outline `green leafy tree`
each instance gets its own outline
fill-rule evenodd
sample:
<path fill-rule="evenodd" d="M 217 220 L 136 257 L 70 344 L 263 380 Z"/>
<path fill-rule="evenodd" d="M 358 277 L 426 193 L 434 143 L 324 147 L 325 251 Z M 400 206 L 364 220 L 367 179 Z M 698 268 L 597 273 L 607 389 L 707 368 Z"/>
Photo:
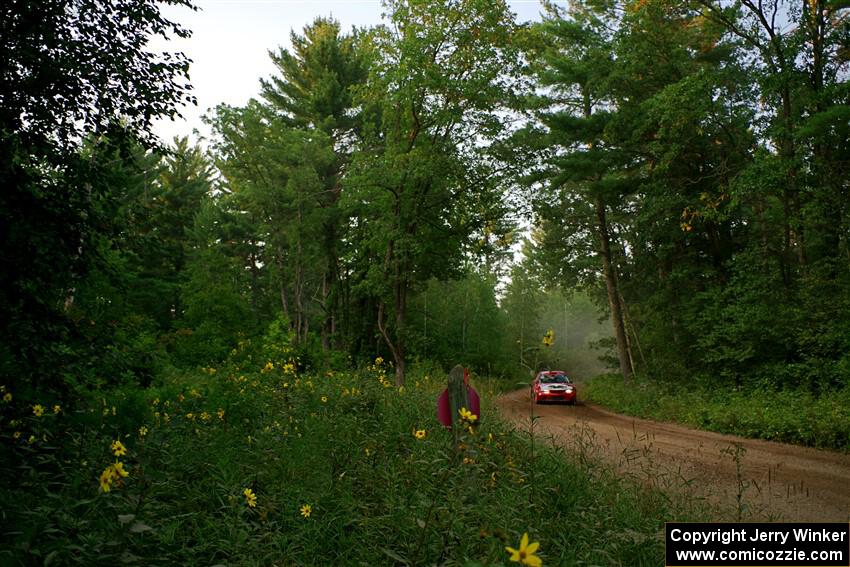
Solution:
<path fill-rule="evenodd" d="M 147 42 L 153 35 L 186 37 L 189 32 L 161 16 L 158 1 L 108 2 L 97 0 L 72 0 L 60 3 L 37 3 L 13 0 L 0 7 L 0 157 L 0 183 L 4 188 L 0 201 L 0 305 L 2 315 L 2 363 L 4 372 L 36 387 L 61 384 L 49 369 L 61 366 L 52 362 L 66 355 L 62 346 L 72 331 L 64 312 L 65 301 L 93 263 L 103 219 L 100 215 L 100 204 L 110 199 L 108 188 L 99 182 L 102 163 L 96 154 L 83 158 L 79 150 L 86 136 L 104 136 L 114 144 L 127 137 L 137 137 L 152 144 L 151 124 L 156 117 L 171 115 L 179 103 L 194 100 L 188 93 L 187 74 L 188 60 L 180 54 L 161 55 L 147 49 Z M 189 6 L 188 2 L 174 0 L 165 3 Z"/>
<path fill-rule="evenodd" d="M 329 210 L 324 206 L 325 190 L 322 174 L 334 158 L 328 137 L 319 131 L 307 131 L 290 127 L 267 108 L 254 101 L 242 109 L 219 107 L 213 124 L 218 136 L 215 148 L 218 166 L 225 178 L 229 205 L 247 215 L 249 220 L 247 268 L 252 276 L 255 293 L 260 291 L 261 271 L 277 284 L 282 312 L 292 324 L 299 344 L 306 340 L 312 313 L 310 300 L 316 279 L 324 281 L 322 237 Z M 253 305 L 260 305 L 256 297 Z"/>
<path fill-rule="evenodd" d="M 318 195 L 318 203 L 323 209 L 320 234 L 316 236 L 321 248 L 323 271 L 321 278 L 321 309 L 324 315 L 321 328 L 323 348 L 327 351 L 332 337 L 336 336 L 336 344 L 340 346 L 341 340 L 337 328 L 341 319 L 341 300 L 339 254 L 339 240 L 343 230 L 338 204 L 344 172 L 350 160 L 359 119 L 352 106 L 355 88 L 366 80 L 367 62 L 361 44 L 362 33 L 355 31 L 348 35 L 340 34 L 340 24 L 332 19 L 319 18 L 304 28 L 303 35 L 291 32 L 292 52 L 283 48 L 269 54 L 279 74 L 262 81 L 262 95 L 271 110 L 280 117 L 284 126 L 305 131 L 317 130 L 327 136 L 334 153 L 333 159 L 324 164 L 317 172 L 324 191 Z"/>
<path fill-rule="evenodd" d="M 489 375 L 497 373 L 506 375 L 515 363 L 503 347 L 503 337 L 506 330 L 506 317 L 497 304 L 495 293 L 496 279 L 490 273 L 479 273 L 471 270 L 464 278 L 447 281 L 430 280 L 410 301 L 409 351 L 412 357 L 440 362 L 447 369 L 459 363 Z"/>
<path fill-rule="evenodd" d="M 499 135 L 504 125 L 498 111 L 504 105 L 513 55 L 510 43 L 514 22 L 504 2 L 455 1 L 444 3 L 393 1 L 386 2 L 390 23 L 373 32 L 374 60 L 370 76 L 358 99 L 364 114 L 363 137 L 346 180 L 348 209 L 360 236 L 354 252 L 368 264 L 357 290 L 377 299 L 377 327 L 395 362 L 397 384 L 405 382 L 407 309 L 410 291 L 419 283 L 452 274 L 476 229 L 481 231 L 497 202 L 496 164 L 483 158 L 482 143 Z"/>
<path fill-rule="evenodd" d="M 617 110 L 614 84 L 616 69 L 612 55 L 611 16 L 603 12 L 597 13 L 588 5 L 576 4 L 569 16 L 553 5 L 549 5 L 549 15 L 537 29 L 539 44 L 549 48 L 532 47 L 530 55 L 535 56 L 535 71 L 542 85 L 550 91 L 532 102 L 542 126 L 537 133 L 551 149 L 542 176 L 548 179 L 543 192 L 536 199 L 550 243 L 561 249 L 566 256 L 596 257 L 599 263 L 593 273 L 600 273 L 606 288 L 608 304 L 615 336 L 620 370 L 627 381 L 633 373 L 633 359 L 627 332 L 624 299 L 620 288 L 621 270 L 617 255 L 617 236 L 612 229 L 610 215 L 612 208 L 623 209 L 626 195 L 635 188 L 624 174 L 631 160 L 620 145 L 608 143 L 605 133 Z"/>
<path fill-rule="evenodd" d="M 510 278 L 501 306 L 507 316 L 507 324 L 504 347 L 519 368 L 533 372 L 539 369 L 541 342 L 545 330 L 541 331 L 542 306 L 544 293 L 539 272 L 535 268 L 533 258 L 534 253 L 533 242 L 526 240 L 523 247 L 524 256 L 522 261 L 515 264 L 511 271 Z"/>

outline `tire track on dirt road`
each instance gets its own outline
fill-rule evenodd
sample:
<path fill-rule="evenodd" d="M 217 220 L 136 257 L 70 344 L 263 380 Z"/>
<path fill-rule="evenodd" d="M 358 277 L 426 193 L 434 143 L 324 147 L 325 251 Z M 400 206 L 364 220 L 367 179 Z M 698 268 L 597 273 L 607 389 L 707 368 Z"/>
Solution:
<path fill-rule="evenodd" d="M 580 402 L 577 406 L 551 405 L 532 405 L 528 389 L 500 395 L 495 402 L 503 416 L 521 428 L 528 429 L 532 407 L 536 418 L 535 433 L 550 439 L 552 443 L 591 458 L 598 457 L 615 468 L 620 474 L 657 487 L 667 492 L 677 491 L 689 498 L 704 498 L 720 508 L 719 520 L 735 521 L 740 510 L 744 520 L 811 521 L 850 522 L 850 455 L 767 441 L 750 439 L 704 431 L 612 413 L 592 404 Z M 735 446 L 744 449 L 735 459 Z M 740 493 L 744 506 L 737 504 Z"/>

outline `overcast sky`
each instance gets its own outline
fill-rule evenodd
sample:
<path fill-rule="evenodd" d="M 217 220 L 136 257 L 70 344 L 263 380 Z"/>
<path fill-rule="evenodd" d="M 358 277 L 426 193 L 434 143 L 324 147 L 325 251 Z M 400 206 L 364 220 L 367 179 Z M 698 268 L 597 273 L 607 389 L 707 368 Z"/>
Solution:
<path fill-rule="evenodd" d="M 186 120 L 178 121 L 163 120 L 156 125 L 156 132 L 166 142 L 178 135 L 190 135 L 196 128 L 205 136 L 208 132 L 200 118 L 209 109 L 222 102 L 232 105 L 242 105 L 259 93 L 259 78 L 273 75 L 274 69 L 268 56 L 268 50 L 283 46 L 289 48 L 289 32 L 294 29 L 299 32 L 317 17 L 331 15 L 341 23 L 343 30 L 349 31 L 353 26 L 364 27 L 380 23 L 383 9 L 379 0 L 196 0 L 199 12 L 167 6 L 163 9 L 164 15 L 194 32 L 190 39 L 154 44 L 154 48 L 185 52 L 193 61 L 190 76 L 198 102 L 197 107 L 187 107 L 180 110 Z M 538 0 L 507 0 L 519 21 L 538 19 L 541 8 Z"/>

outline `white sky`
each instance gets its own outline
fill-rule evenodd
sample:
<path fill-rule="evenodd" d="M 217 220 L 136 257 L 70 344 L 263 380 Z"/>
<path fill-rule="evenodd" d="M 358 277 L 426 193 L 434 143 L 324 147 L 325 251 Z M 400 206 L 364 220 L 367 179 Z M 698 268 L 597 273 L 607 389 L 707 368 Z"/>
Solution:
<path fill-rule="evenodd" d="M 331 15 L 340 22 L 343 30 L 348 31 L 354 26 L 365 27 L 380 23 L 383 9 L 379 0 L 196 0 L 199 12 L 168 6 L 163 7 L 164 15 L 194 32 L 190 39 L 154 43 L 152 49 L 185 52 L 193 61 L 189 73 L 199 105 L 180 109 L 186 119 L 177 121 L 161 120 L 156 124 L 155 132 L 166 142 L 179 135 L 190 135 L 196 129 L 203 135 L 208 135 L 208 129 L 201 123 L 201 116 L 221 102 L 240 107 L 259 94 L 259 78 L 273 75 L 274 68 L 268 56 L 268 50 L 277 50 L 277 46 L 290 47 L 289 36 L 291 29 L 300 32 L 317 17 Z M 538 20 L 541 8 L 538 0 L 507 0 L 519 21 Z"/>

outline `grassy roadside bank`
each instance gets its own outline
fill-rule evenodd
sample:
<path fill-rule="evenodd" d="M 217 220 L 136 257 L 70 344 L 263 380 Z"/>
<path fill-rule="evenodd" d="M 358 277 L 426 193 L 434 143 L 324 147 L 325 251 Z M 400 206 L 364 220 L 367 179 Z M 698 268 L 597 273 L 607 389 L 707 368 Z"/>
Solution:
<path fill-rule="evenodd" d="M 816 397 L 804 391 L 770 391 L 760 390 L 741 392 L 722 387 L 712 389 L 696 387 L 688 389 L 637 378 L 627 385 L 619 375 L 603 375 L 587 381 L 582 391 L 586 399 L 620 413 L 663 421 L 674 422 L 705 430 L 834 450 L 850 452 L 850 388 Z"/>
<path fill-rule="evenodd" d="M 181 376 L 149 391 L 131 389 L 99 394 L 73 408 L 54 408 L 51 400 L 9 400 L 2 408 L 0 447 L 5 464 L 0 499 L 6 527 L 0 536 L 0 561 L 4 564 L 95 564 L 114 562 L 143 565 L 170 564 L 246 565 L 497 565 L 510 563 L 505 546 L 518 547 L 523 532 L 539 543 L 543 565 L 659 565 L 664 543 L 658 536 L 665 520 L 700 520 L 699 510 L 618 480 L 602 469 L 538 444 L 533 452 L 527 436 L 513 431 L 496 419 L 486 396 L 482 423 L 464 436 L 462 450 L 453 451 L 449 433 L 436 423 L 433 401 L 445 378 L 414 371 L 405 390 L 393 388 L 381 363 L 360 372 L 299 375 L 291 365 L 276 364 L 259 370 L 219 369 Z"/>

